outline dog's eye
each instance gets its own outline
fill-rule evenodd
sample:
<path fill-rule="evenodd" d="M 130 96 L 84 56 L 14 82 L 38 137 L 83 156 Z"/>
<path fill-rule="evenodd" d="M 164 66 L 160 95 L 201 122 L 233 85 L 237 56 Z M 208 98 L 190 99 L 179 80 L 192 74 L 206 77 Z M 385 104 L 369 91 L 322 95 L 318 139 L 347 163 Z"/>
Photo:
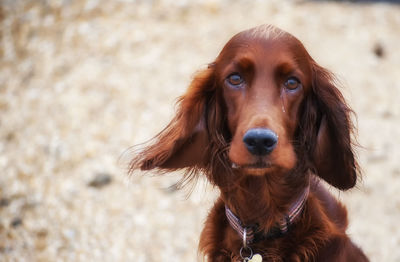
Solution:
<path fill-rule="evenodd" d="M 288 78 L 284 84 L 286 88 L 290 90 L 294 90 L 298 88 L 301 84 L 299 80 L 298 79 L 294 77 L 290 77 L 289 80 Z"/>
<path fill-rule="evenodd" d="M 227 79 L 226 80 L 229 84 L 236 87 L 242 84 L 243 83 L 243 79 L 239 74 L 235 73 L 230 75 L 229 75 Z"/>

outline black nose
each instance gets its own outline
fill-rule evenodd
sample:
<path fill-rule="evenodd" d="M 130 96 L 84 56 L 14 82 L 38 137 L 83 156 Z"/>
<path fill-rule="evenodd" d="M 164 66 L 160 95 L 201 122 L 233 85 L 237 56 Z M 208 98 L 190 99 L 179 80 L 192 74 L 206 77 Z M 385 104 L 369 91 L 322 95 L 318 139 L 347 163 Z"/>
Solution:
<path fill-rule="evenodd" d="M 246 146 L 248 150 L 251 154 L 260 156 L 269 154 L 276 146 L 278 141 L 278 137 L 274 132 L 269 129 L 263 128 L 254 128 L 249 130 L 244 134 L 243 141 Z"/>

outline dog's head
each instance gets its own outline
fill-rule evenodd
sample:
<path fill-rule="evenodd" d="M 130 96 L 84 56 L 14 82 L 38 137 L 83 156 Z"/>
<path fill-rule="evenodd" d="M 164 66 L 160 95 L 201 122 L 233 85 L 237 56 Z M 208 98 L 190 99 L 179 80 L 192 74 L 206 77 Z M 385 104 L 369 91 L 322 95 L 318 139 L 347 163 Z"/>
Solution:
<path fill-rule="evenodd" d="M 348 189 L 355 185 L 357 174 L 357 164 L 354 157 L 351 140 L 352 124 L 349 116 L 351 111 L 335 84 L 332 74 L 317 64 L 308 53 L 300 41 L 290 34 L 271 26 L 261 26 L 236 34 L 225 46 L 214 62 L 196 75 L 185 95 L 181 97 L 176 116 L 164 130 L 154 138 L 153 144 L 143 149 L 131 162 L 131 170 L 138 168 L 145 170 L 154 169 L 168 170 L 188 167 L 188 174 L 194 174 L 198 171 L 204 171 L 213 184 L 221 185 L 227 179 L 226 175 L 238 170 L 240 174 L 262 176 L 274 173 L 286 173 L 295 169 L 303 171 L 310 169 L 330 184 L 340 189 Z"/>

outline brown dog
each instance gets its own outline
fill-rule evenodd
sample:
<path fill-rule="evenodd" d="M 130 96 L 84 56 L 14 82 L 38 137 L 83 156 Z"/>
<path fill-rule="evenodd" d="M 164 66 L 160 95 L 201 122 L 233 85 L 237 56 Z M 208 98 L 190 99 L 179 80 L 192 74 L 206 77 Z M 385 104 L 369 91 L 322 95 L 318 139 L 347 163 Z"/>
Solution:
<path fill-rule="evenodd" d="M 351 111 L 335 84 L 332 74 L 317 64 L 309 55 L 300 41 L 290 34 L 272 26 L 261 26 L 236 34 L 225 46 L 214 62 L 196 75 L 185 95 L 181 97 L 176 115 L 169 125 L 154 138 L 151 144 L 140 151 L 131 162 L 130 171 L 137 169 L 166 171 L 187 168 L 182 183 L 189 181 L 197 175 L 205 174 L 210 182 L 218 187 L 221 193 L 209 215 L 201 236 L 199 250 L 211 261 L 369 261 L 362 251 L 354 245 L 346 234 L 347 212 L 344 206 L 328 193 L 319 180 L 321 178 L 338 189 L 345 190 L 354 187 L 359 171 L 353 152 L 351 137 L 352 125 L 349 115 Z"/>

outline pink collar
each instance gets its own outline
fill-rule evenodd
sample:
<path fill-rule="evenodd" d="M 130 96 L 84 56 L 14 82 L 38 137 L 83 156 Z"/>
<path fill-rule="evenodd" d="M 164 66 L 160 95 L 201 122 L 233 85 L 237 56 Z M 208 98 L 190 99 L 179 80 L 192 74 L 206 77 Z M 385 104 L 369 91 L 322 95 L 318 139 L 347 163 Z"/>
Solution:
<path fill-rule="evenodd" d="M 226 216 L 230 224 L 235 231 L 239 234 L 242 239 L 245 245 L 258 241 L 257 240 L 273 238 L 285 234 L 288 230 L 289 226 L 294 223 L 295 219 L 300 215 L 305 205 L 307 198 L 309 194 L 309 186 L 307 186 L 302 195 L 293 204 L 290 208 L 288 214 L 283 217 L 278 223 L 278 225 L 265 235 L 265 234 L 260 235 L 257 231 L 257 228 L 253 226 L 244 226 L 238 217 L 225 205 L 225 210 Z"/>

